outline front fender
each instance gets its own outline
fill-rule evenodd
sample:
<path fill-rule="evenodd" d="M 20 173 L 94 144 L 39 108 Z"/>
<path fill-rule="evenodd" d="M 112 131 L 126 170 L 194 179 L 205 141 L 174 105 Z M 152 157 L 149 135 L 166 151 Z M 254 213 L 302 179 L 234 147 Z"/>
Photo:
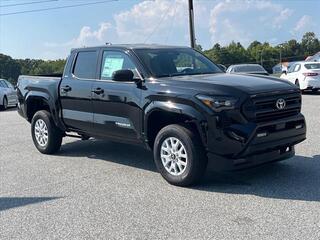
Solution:
<path fill-rule="evenodd" d="M 191 121 L 196 124 L 198 131 L 203 142 L 206 146 L 206 132 L 205 128 L 207 120 L 204 114 L 199 111 L 199 110 L 192 106 L 181 103 L 176 103 L 169 101 L 153 101 L 145 108 L 144 113 L 144 123 L 143 125 L 144 129 L 144 133 L 147 128 L 148 121 L 149 117 L 152 113 L 156 111 L 160 111 L 178 114 L 186 117 L 190 119 L 190 121 Z"/>

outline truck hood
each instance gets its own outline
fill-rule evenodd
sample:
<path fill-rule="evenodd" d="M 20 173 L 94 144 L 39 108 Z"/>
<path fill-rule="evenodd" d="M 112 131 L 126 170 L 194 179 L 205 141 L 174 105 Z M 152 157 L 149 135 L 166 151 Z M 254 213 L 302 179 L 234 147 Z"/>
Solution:
<path fill-rule="evenodd" d="M 194 75 L 172 77 L 163 79 L 169 86 L 197 90 L 211 91 L 210 90 L 216 87 L 221 88 L 231 88 L 239 90 L 246 93 L 253 94 L 261 93 L 266 92 L 278 91 L 291 90 L 297 88 L 293 84 L 287 81 L 279 79 L 274 77 L 258 75 L 247 75 L 243 74 L 239 75 L 235 74 L 227 74 L 224 73 L 220 74 Z"/>

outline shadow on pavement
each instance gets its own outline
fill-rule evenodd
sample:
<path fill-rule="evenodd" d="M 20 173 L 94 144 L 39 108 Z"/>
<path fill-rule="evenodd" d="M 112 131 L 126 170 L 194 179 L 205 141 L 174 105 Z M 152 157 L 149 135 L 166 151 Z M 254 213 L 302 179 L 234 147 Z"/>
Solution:
<path fill-rule="evenodd" d="M 8 112 L 17 111 L 17 108 L 15 107 L 9 107 L 5 110 L 0 110 L 0 114 L 2 112 Z"/>
<path fill-rule="evenodd" d="M 242 171 L 217 173 L 213 171 L 214 166 L 209 166 L 206 174 L 201 183 L 192 188 L 200 191 L 227 193 L 234 194 L 248 194 L 266 198 L 283 199 L 310 201 L 320 201 L 320 154 L 312 157 L 297 156 L 288 160 Z M 152 153 L 140 147 L 136 146 L 99 140 L 79 141 L 64 144 L 59 155 L 74 157 L 86 157 L 94 159 L 98 159 L 156 172 L 157 171 L 153 160 Z"/>
<path fill-rule="evenodd" d="M 94 140 L 82 141 L 81 140 L 62 145 L 61 152 L 60 150 L 59 155 L 74 157 L 85 157 L 93 159 L 98 159 L 125 165 L 142 169 L 155 172 L 157 171 L 154 163 L 152 153 L 148 151 L 140 146 L 118 143 L 102 140 Z"/>
<path fill-rule="evenodd" d="M 59 197 L 0 197 L 0 211 L 2 211 L 12 208 L 14 208 L 29 205 L 52 200 L 59 199 Z"/>

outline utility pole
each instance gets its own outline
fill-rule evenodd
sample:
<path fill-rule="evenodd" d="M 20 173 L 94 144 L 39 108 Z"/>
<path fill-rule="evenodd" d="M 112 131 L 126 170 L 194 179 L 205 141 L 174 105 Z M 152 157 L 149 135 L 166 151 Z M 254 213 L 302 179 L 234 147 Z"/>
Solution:
<path fill-rule="evenodd" d="M 260 58 L 261 66 L 263 66 L 263 50 L 261 50 L 261 54 Z"/>
<path fill-rule="evenodd" d="M 193 4 L 193 0 L 189 0 L 189 21 L 190 37 L 190 44 L 192 48 L 195 48 L 195 43 L 196 45 L 195 40 L 196 42 L 195 38 L 194 21 L 194 15 Z"/>

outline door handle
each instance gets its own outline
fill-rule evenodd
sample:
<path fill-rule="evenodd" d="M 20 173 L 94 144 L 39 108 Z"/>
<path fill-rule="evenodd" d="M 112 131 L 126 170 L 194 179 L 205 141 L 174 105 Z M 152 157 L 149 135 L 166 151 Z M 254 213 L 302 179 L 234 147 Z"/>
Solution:
<path fill-rule="evenodd" d="M 94 92 L 92 93 L 99 95 L 104 93 L 104 90 L 101 88 L 97 88 L 91 91 Z"/>
<path fill-rule="evenodd" d="M 61 87 L 61 90 L 64 92 L 68 92 L 72 90 L 73 89 L 69 86 L 68 85 Z"/>

